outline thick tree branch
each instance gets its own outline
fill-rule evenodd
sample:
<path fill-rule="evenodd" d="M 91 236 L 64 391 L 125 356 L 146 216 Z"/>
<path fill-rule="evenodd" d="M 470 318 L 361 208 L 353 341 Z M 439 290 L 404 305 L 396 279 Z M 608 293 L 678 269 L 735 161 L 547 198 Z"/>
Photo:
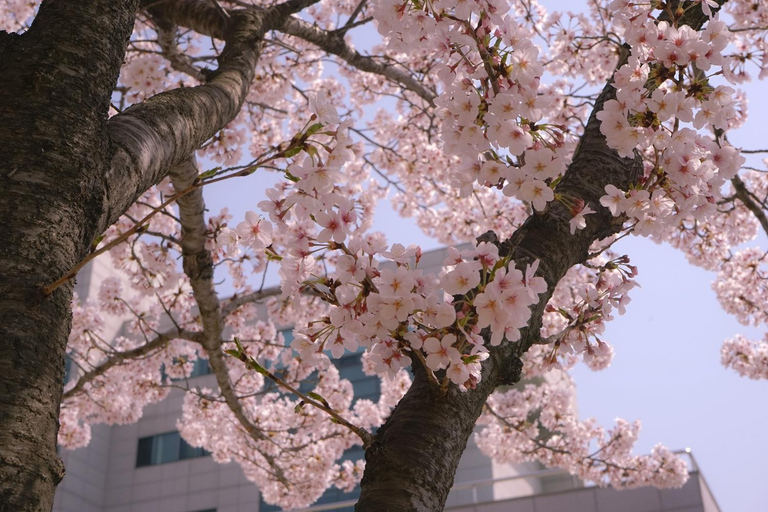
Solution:
<path fill-rule="evenodd" d="M 106 193 L 105 202 L 109 207 L 101 220 L 102 230 L 111 224 L 148 188 L 161 180 L 172 165 L 178 164 L 233 119 L 238 113 L 253 79 L 255 66 L 259 55 L 258 46 L 267 26 L 260 17 L 240 17 L 234 27 L 226 47 L 219 60 L 219 68 L 207 83 L 193 88 L 185 88 L 164 92 L 130 108 L 109 120 L 109 133 L 113 149 L 110 169 L 105 178 Z"/>
<path fill-rule="evenodd" d="M 142 9 L 147 11 L 153 19 L 161 21 L 170 25 L 186 27 L 200 34 L 209 36 L 224 41 L 230 17 L 220 11 L 211 0 L 141 0 L 140 5 Z"/>
<path fill-rule="evenodd" d="M 331 32 L 323 30 L 297 17 L 286 17 L 282 24 L 274 27 L 277 31 L 300 38 L 315 45 L 330 54 L 335 55 L 359 70 L 380 75 L 396 83 L 413 92 L 432 105 L 437 94 L 427 88 L 405 70 L 379 61 L 371 57 L 362 55 L 348 46 L 344 40 L 342 31 Z M 222 39 L 226 31 L 228 21 L 215 8 L 212 3 L 205 0 L 161 0 L 157 2 L 145 0 L 146 8 L 150 14 L 158 20 L 186 27 L 204 35 Z M 231 14 L 239 11 L 227 11 Z"/>
<path fill-rule="evenodd" d="M 182 254 L 184 271 L 190 281 L 203 328 L 201 343 L 206 352 L 220 391 L 227 405 L 243 429 L 256 441 L 269 441 L 269 439 L 247 416 L 232 384 L 222 348 L 223 322 L 222 312 L 213 281 L 214 271 L 212 255 L 205 247 L 207 228 L 204 215 L 205 207 L 202 189 L 197 189 L 177 200 L 182 228 Z M 175 189 L 182 190 L 189 186 L 198 176 L 198 169 L 193 155 L 171 169 L 170 176 Z M 262 452 L 262 455 L 275 472 L 275 476 L 283 483 L 287 483 L 279 466 L 271 456 Z"/>
<path fill-rule="evenodd" d="M 571 236 L 569 226 L 570 210 L 558 202 L 552 202 L 545 212 L 532 215 L 510 238 L 500 244 L 500 255 L 510 255 L 520 269 L 536 261 L 540 262 L 538 273 L 547 281 L 548 289 L 533 308 L 529 326 L 521 331 L 521 339 L 515 343 L 506 343 L 490 348 L 490 358 L 483 363 L 482 379 L 476 389 L 462 393 L 453 385 L 444 396 L 431 385 L 421 366 L 414 365 L 414 382 L 385 424 L 378 431 L 371 446 L 366 452 L 366 469 L 362 483 L 362 492 L 356 512 L 413 511 L 440 510 L 444 506 L 461 453 L 490 393 L 498 386 L 514 384 L 520 380 L 522 368 L 521 355 L 539 339 L 544 308 L 559 281 L 571 267 L 587 260 L 591 243 L 616 233 L 622 228 L 623 218 L 615 218 L 598 201 L 609 183 L 625 191 L 642 176 L 643 164 L 639 155 L 629 159 L 620 157 L 616 151 L 608 147 L 596 116 L 606 102 L 616 97 L 611 79 L 605 86 L 596 103 L 571 164 L 555 192 L 582 199 L 597 211 L 588 218 L 586 228 Z M 701 16 L 691 15 L 691 25 L 698 30 L 705 21 Z M 618 68 L 626 62 L 627 51 L 619 59 Z M 412 463 L 413 459 L 421 461 L 416 469 Z"/>
<path fill-rule="evenodd" d="M 539 273 L 547 280 L 548 290 L 534 308 L 529 326 L 523 330 L 521 341 L 491 348 L 491 357 L 483 364 L 482 379 L 476 389 L 464 392 L 452 385 L 444 396 L 432 386 L 421 366 L 414 366 L 414 382 L 389 419 L 376 434 L 371 449 L 366 452 L 367 465 L 357 511 L 385 511 L 387 502 L 396 510 L 440 510 L 445 503 L 460 456 L 488 397 L 497 386 L 514 384 L 520 379 L 522 364 L 519 356 L 538 340 L 544 308 L 556 285 L 571 266 L 586 260 L 591 243 L 618 231 L 622 224 L 621 219 L 614 219 L 608 210 L 599 205 L 599 197 L 604 194 L 604 186 L 610 183 L 626 190 L 642 173 L 641 158 L 624 159 L 606 145 L 596 114 L 607 100 L 616 94 L 610 82 L 605 87 L 597 102 L 586 128 L 578 151 L 557 191 L 581 198 L 598 208 L 585 229 L 571 236 L 569 227 L 570 211 L 558 202 L 552 202 L 545 213 L 532 215 L 512 237 L 501 244 L 500 254 L 511 254 L 520 268 L 540 260 Z M 415 469 L 409 463 L 417 453 L 420 460 L 433 453 L 447 454 L 441 457 L 429 460 Z M 415 485 L 403 485 L 401 478 L 412 481 Z"/>
<path fill-rule="evenodd" d="M 225 39 L 226 45 L 218 60 L 219 68 L 210 74 L 207 83 L 193 88 L 182 88 L 161 93 L 111 118 L 108 127 L 112 150 L 111 166 L 104 179 L 105 195 L 103 199 L 105 212 L 99 223 L 100 232 L 116 221 L 141 194 L 165 177 L 170 167 L 179 163 L 230 122 L 238 114 L 253 80 L 261 42 L 268 31 L 276 29 L 293 13 L 320 0 L 292 0 L 264 9 L 248 9 L 231 11 L 227 19 L 210 4 L 207 9 L 201 0 L 165 0 L 156 7 L 163 7 L 163 11 L 151 10 L 156 19 L 206 32 L 214 31 Z"/>

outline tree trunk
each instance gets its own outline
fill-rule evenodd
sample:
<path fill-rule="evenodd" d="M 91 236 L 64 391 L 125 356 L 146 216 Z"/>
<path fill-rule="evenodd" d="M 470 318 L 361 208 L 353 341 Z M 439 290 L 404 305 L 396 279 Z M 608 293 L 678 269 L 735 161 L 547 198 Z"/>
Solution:
<path fill-rule="evenodd" d="M 0 510 L 17 512 L 51 510 L 56 485 L 64 475 L 63 466 L 56 453 L 59 405 L 63 384 L 65 351 L 71 324 L 72 284 L 64 285 L 46 298 L 41 289 L 63 275 L 87 254 L 104 210 L 103 180 L 110 150 L 106 133 L 108 108 L 137 10 L 137 0 L 45 0 L 30 30 L 22 35 L 0 33 L 0 161 L 0 351 Z"/>
<path fill-rule="evenodd" d="M 427 380 L 422 369 L 414 365 L 415 375 L 414 383 L 383 426 L 366 452 L 366 467 L 356 512 L 437 512 L 443 510 L 459 460 L 487 398 L 497 386 L 514 384 L 520 380 L 522 365 L 519 357 L 538 340 L 544 308 L 556 285 L 571 267 L 587 260 L 591 243 L 617 232 L 623 224 L 622 219 L 616 219 L 598 202 L 609 182 L 625 190 L 641 176 L 643 167 L 640 158 L 624 159 L 607 146 L 596 115 L 607 100 L 615 98 L 615 90 L 609 81 L 599 97 L 572 162 L 556 192 L 581 199 L 598 211 L 587 219 L 587 227 L 571 236 L 568 222 L 572 216 L 568 209 L 558 202 L 552 202 L 544 213 L 533 215 L 507 240 L 498 243 L 501 255 L 511 254 L 519 269 L 523 270 L 535 260 L 540 262 L 538 273 L 547 281 L 548 289 L 533 310 L 529 326 L 522 330 L 520 341 L 490 348 L 490 358 L 483 363 L 482 379 L 476 389 L 461 393 L 453 384 L 445 395 Z M 625 62 L 626 54 L 619 64 Z"/>
<path fill-rule="evenodd" d="M 442 511 L 452 484 L 457 467 L 487 397 L 493 390 L 497 372 L 494 365 L 493 376 L 486 374 L 476 390 L 470 393 L 461 392 L 453 385 L 445 396 L 429 382 L 422 366 L 414 365 L 414 379 L 413 384 L 392 415 L 377 432 L 371 445 L 366 452 L 366 468 L 362 484 L 362 494 L 356 506 L 356 511 L 374 512 L 409 511 Z M 516 365 L 518 377 L 521 365 Z"/>

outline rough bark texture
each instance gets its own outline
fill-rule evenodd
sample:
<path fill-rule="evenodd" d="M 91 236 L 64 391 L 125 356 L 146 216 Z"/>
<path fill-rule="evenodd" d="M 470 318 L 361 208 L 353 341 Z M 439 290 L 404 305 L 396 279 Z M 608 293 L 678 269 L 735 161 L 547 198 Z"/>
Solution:
<path fill-rule="evenodd" d="M 132 202 L 237 115 L 253 77 L 261 38 L 272 29 L 300 36 L 362 70 L 383 75 L 430 101 L 433 93 L 420 87 L 408 74 L 353 52 L 337 35 L 316 29 L 290 16 L 318 0 L 293 0 L 268 8 L 251 7 L 225 13 L 209 0 L 141 0 L 142 5 L 166 31 L 182 26 L 227 41 L 216 71 L 207 75 L 205 85 L 163 93 L 108 120 L 108 106 L 140 2 L 136 0 L 44 0 L 30 30 L 22 35 L 0 33 L 0 292 L 0 511 L 20 512 L 50 510 L 56 485 L 64 473 L 55 451 L 66 344 L 70 328 L 72 287 L 66 284 L 45 297 L 41 289 L 63 275 L 87 254 L 95 237 L 118 218 Z M 483 370 L 483 381 L 477 389 L 463 394 L 451 388 L 446 396 L 435 392 L 419 368 L 413 386 L 378 433 L 366 455 L 368 461 L 358 510 L 441 511 L 459 459 L 486 398 L 496 386 L 519 380 L 521 355 L 537 338 L 546 296 L 542 299 L 521 341 L 494 349 Z M 590 242 L 615 232 L 620 226 L 603 207 L 588 218 L 587 228 L 571 237 L 568 227 L 569 213 L 557 202 L 545 214 L 532 216 L 502 247 L 523 265 L 540 258 L 540 271 L 552 289 L 571 266 L 585 260 Z M 183 216 L 191 221 L 183 237 L 184 265 L 195 289 L 205 330 L 204 342 L 225 396 L 229 393 L 220 351 L 221 315 L 251 297 L 237 298 L 221 308 L 212 289 L 210 257 L 202 248 L 202 199 L 191 195 Z M 637 160 L 622 159 L 606 147 L 593 113 L 574 161 L 557 191 L 580 197 L 595 207 L 606 183 L 625 188 L 636 179 L 640 167 Z M 695 9 L 685 13 L 693 26 L 701 26 L 703 19 Z M 608 85 L 594 111 L 614 93 Z"/>
<path fill-rule="evenodd" d="M 138 0 L 45 0 L 31 29 L 23 35 L 5 35 L 0 60 L 0 214 L 0 422 L 0 510 L 13 512 L 51 510 L 55 486 L 63 476 L 62 464 L 56 453 L 59 405 L 63 384 L 65 348 L 70 329 L 72 286 L 63 286 L 47 298 L 40 290 L 76 264 L 86 253 L 97 232 L 96 221 L 104 214 L 98 176 L 106 171 L 109 149 L 106 133 L 108 107 L 138 6 Z"/>
<path fill-rule="evenodd" d="M 354 510 L 370 512 L 438 511 L 442 510 L 452 485 L 457 466 L 488 395 L 492 392 L 499 377 L 500 365 L 488 366 L 479 387 L 472 393 L 463 393 L 452 385 L 445 396 L 429 382 L 422 367 L 414 366 L 414 382 L 385 424 L 379 429 L 366 453 L 366 468 L 362 483 L 362 494 Z M 506 371 L 519 374 L 521 363 L 512 359 Z"/>
<path fill-rule="evenodd" d="M 0 510 L 16 512 L 50 510 L 56 485 L 63 476 L 63 467 L 56 453 L 59 405 L 62 393 L 65 351 L 71 323 L 72 284 L 66 284 L 45 297 L 41 289 L 61 277 L 87 254 L 95 237 L 116 220 L 138 196 L 165 176 L 170 166 L 181 161 L 237 114 L 253 76 L 260 39 L 269 26 L 265 19 L 277 23 L 308 3 L 294 1 L 263 11 L 233 16 L 227 28 L 225 49 L 220 59 L 220 68 L 204 86 L 162 94 L 108 121 L 108 109 L 138 8 L 138 0 L 44 0 L 30 30 L 22 35 L 0 33 L 0 191 L 0 352 Z"/>
<path fill-rule="evenodd" d="M 571 164 L 555 192 L 582 199 L 597 211 L 588 217 L 586 228 L 571 236 L 568 221 L 573 217 L 564 205 L 553 201 L 544 214 L 534 214 L 507 240 L 500 243 L 500 255 L 511 254 L 520 269 L 539 259 L 539 274 L 547 281 L 548 289 L 534 308 L 529 326 L 522 331 L 521 341 L 491 348 L 491 357 L 484 363 L 482 383 L 476 389 L 462 394 L 452 390 L 444 397 L 436 396 L 426 379 L 417 372 L 414 384 L 375 437 L 372 446 L 366 453 L 366 468 L 362 483 L 362 495 L 356 507 L 356 512 L 376 512 L 385 510 L 435 512 L 442 510 L 451 487 L 460 454 L 452 452 L 459 447 L 463 450 L 488 396 L 497 386 L 514 384 L 519 381 L 521 370 L 520 356 L 538 341 L 544 308 L 557 284 L 571 267 L 587 260 L 591 243 L 616 233 L 622 228 L 622 218 L 614 218 L 598 201 L 608 183 L 626 191 L 642 175 L 643 165 L 638 155 L 633 159 L 622 158 L 607 146 L 596 115 L 607 101 L 616 98 L 612 80 L 607 83 L 596 102 Z M 686 11 L 680 22 L 698 30 L 708 19 L 698 9 Z M 623 65 L 629 55 L 625 47 L 617 66 Z M 718 0 L 720 6 L 728 0 Z"/>
<path fill-rule="evenodd" d="M 524 330 L 520 341 L 492 348 L 490 357 L 484 364 L 482 381 L 476 389 L 463 393 L 451 386 L 447 395 L 441 395 L 420 371 L 415 372 L 414 383 L 385 424 L 375 435 L 373 444 L 366 453 L 366 468 L 362 483 L 362 493 L 355 510 L 359 512 L 407 511 L 422 512 L 435 512 L 443 510 L 459 460 L 487 398 L 497 386 L 514 384 L 520 379 L 522 364 L 519 358 L 538 338 L 544 308 L 556 285 L 571 267 L 586 260 L 590 243 L 619 231 L 622 223 L 602 207 L 590 218 L 585 229 L 572 236 L 569 229 L 570 212 L 560 203 L 552 202 L 545 213 L 531 216 L 511 238 L 501 243 L 501 254 L 511 254 L 521 268 L 539 259 L 539 274 L 547 280 L 548 290 L 534 308 L 530 326 Z M 613 85 L 608 84 L 601 94 L 586 128 L 579 148 L 557 192 L 581 198 L 594 207 L 598 205 L 606 184 L 611 183 L 626 190 L 642 173 L 641 159 L 623 159 L 606 145 L 596 114 L 607 100 L 614 97 Z"/>

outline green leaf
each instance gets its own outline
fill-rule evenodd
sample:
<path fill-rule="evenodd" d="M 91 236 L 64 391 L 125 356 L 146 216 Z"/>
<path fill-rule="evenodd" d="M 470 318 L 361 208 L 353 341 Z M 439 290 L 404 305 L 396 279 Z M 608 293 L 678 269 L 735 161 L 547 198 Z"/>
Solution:
<path fill-rule="evenodd" d="M 309 127 L 305 132 L 306 136 L 310 136 L 316 133 L 323 127 L 323 123 L 315 123 Z"/>
<path fill-rule="evenodd" d="M 305 402 L 304 401 L 300 401 L 299 404 L 296 405 L 294 409 L 294 412 L 297 414 L 301 413 L 305 404 Z"/>
<path fill-rule="evenodd" d="M 308 391 L 307 396 L 322 403 L 325 407 L 330 409 L 330 406 L 326 400 L 320 395 L 314 392 L 309 392 Z"/>
<path fill-rule="evenodd" d="M 105 235 L 103 234 L 94 239 L 91 245 L 92 249 L 95 250 L 99 244 L 105 237 Z"/>
<path fill-rule="evenodd" d="M 265 376 L 269 377 L 269 372 L 263 367 L 254 359 L 250 358 L 249 364 L 251 367 L 253 369 L 259 373 Z"/>
<path fill-rule="evenodd" d="M 297 146 L 289 149 L 285 151 L 284 156 L 285 157 L 287 158 L 292 157 L 296 155 L 302 151 L 302 146 Z M 286 173 L 286 175 L 288 174 L 290 173 Z"/>
<path fill-rule="evenodd" d="M 215 176 L 222 168 L 218 166 L 202 173 L 198 176 L 198 180 L 204 180 L 211 177 Z"/>

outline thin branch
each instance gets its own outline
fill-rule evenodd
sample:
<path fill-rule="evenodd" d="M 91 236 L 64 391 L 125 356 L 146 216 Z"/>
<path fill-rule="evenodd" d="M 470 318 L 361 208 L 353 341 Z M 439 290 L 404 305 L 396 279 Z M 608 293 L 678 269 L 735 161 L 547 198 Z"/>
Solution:
<path fill-rule="evenodd" d="M 436 94 L 428 89 L 409 73 L 396 67 L 378 61 L 368 56 L 364 56 L 349 47 L 341 34 L 326 31 L 296 17 L 288 17 L 277 30 L 286 34 L 294 36 L 316 45 L 321 49 L 340 58 L 352 66 L 362 71 L 377 74 L 397 83 L 416 94 L 433 107 Z"/>
<path fill-rule="evenodd" d="M 340 415 L 334 410 L 330 406 L 323 398 L 321 402 L 306 395 L 295 388 L 263 367 L 253 358 L 246 354 L 238 339 L 234 339 L 238 347 L 237 350 L 231 351 L 232 355 L 236 357 L 245 364 L 249 368 L 261 374 L 298 397 L 304 402 L 326 413 L 332 417 L 332 421 L 345 427 L 358 436 L 363 442 L 363 447 L 367 449 L 371 444 L 373 439 L 370 433 L 365 429 L 352 424 Z"/>
<path fill-rule="evenodd" d="M 754 27 L 729 28 L 729 32 L 735 33 L 737 32 L 758 31 L 768 31 L 768 26 L 758 26 Z"/>
<path fill-rule="evenodd" d="M 156 21 L 155 23 L 158 36 L 157 42 L 162 51 L 162 55 L 168 60 L 172 68 L 187 75 L 202 83 L 205 79 L 204 71 L 195 66 L 193 61 L 190 57 L 179 50 L 176 34 L 176 26 Z"/>
<path fill-rule="evenodd" d="M 173 330 L 159 334 L 152 340 L 134 349 L 121 352 L 117 352 L 94 368 L 80 376 L 75 386 L 63 393 L 62 397 L 62 401 L 69 399 L 80 393 L 84 392 L 85 385 L 105 373 L 110 369 L 121 364 L 126 361 L 135 359 L 150 354 L 150 353 L 163 348 L 173 339 L 184 339 L 195 342 L 200 342 L 202 338 L 202 333 L 193 331 L 183 330 Z"/>
<path fill-rule="evenodd" d="M 731 179 L 731 181 L 736 192 L 735 197 L 737 198 L 753 213 L 760 223 L 765 233 L 768 234 L 768 219 L 763 208 L 754 201 L 746 186 L 738 175 Z"/>
<path fill-rule="evenodd" d="M 146 224 L 150 221 L 153 216 L 164 209 L 178 199 L 189 193 L 200 185 L 193 184 L 180 192 L 171 196 L 155 208 L 132 227 L 110 242 L 98 249 L 93 251 L 62 277 L 45 287 L 42 291 L 45 296 L 49 295 L 60 286 L 76 276 L 79 271 L 89 262 L 98 256 L 115 247 L 123 242 L 132 235 L 136 233 Z"/>
<path fill-rule="evenodd" d="M 362 11 L 366 5 L 368 0 L 360 0 L 360 1 L 351 14 L 344 26 L 339 29 L 342 34 L 351 29 L 355 25 L 355 21 L 357 17 Z"/>

